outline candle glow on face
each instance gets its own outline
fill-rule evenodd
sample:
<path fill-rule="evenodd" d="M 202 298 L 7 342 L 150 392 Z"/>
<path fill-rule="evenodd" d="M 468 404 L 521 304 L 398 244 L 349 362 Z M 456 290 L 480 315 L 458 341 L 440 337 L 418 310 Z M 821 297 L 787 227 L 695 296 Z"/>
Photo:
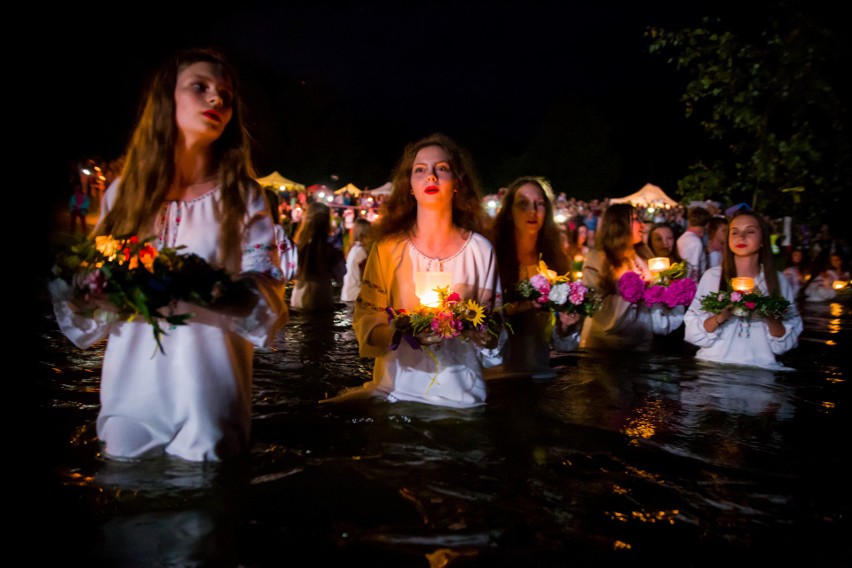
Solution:
<path fill-rule="evenodd" d="M 735 277 L 731 279 L 731 285 L 734 291 L 745 292 L 750 292 L 754 287 L 754 279 L 750 277 Z"/>
<path fill-rule="evenodd" d="M 430 307 L 438 307 L 440 304 L 440 298 L 436 288 L 452 287 L 452 272 L 435 272 L 419 271 L 415 273 L 415 292 L 421 304 Z"/>

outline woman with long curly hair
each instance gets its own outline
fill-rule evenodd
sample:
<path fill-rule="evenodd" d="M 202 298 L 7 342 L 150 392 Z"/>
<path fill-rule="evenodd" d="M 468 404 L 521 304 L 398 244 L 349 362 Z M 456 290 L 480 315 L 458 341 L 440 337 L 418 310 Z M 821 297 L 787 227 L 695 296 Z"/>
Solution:
<path fill-rule="evenodd" d="M 459 338 L 444 338 L 429 330 L 415 336 L 416 346 L 401 340 L 401 333 L 389 319 L 386 307 L 411 312 L 419 308 L 420 300 L 416 294 L 415 277 L 418 272 L 442 272 L 451 274 L 451 289 L 463 300 L 472 299 L 490 310 L 500 303 L 500 285 L 493 245 L 481 234 L 485 216 L 481 201 L 482 193 L 471 158 L 453 139 L 441 134 L 433 134 L 406 146 L 392 179 L 393 191 L 382 206 L 379 219 L 373 226 L 374 243 L 365 266 L 361 288 L 354 307 L 353 320 L 361 356 L 375 358 L 372 382 L 329 400 L 341 400 L 364 394 L 383 397 L 390 401 L 414 401 L 432 405 L 465 407 L 483 404 L 487 397 L 481 366 L 500 363 L 495 337 L 488 334 L 476 335 L 466 340 Z"/>
<path fill-rule="evenodd" d="M 94 235 L 151 237 L 154 248 L 182 248 L 181 253 L 192 253 L 248 282 L 254 293 L 246 304 L 219 309 L 178 302 L 173 311 L 192 314 L 186 325 L 172 326 L 161 339 L 163 354 L 143 317 L 130 321 L 97 320 L 79 315 L 83 309 L 54 294 L 54 308 L 60 328 L 77 347 L 86 348 L 108 337 L 103 363 L 97 432 L 108 458 L 138 458 L 163 453 L 192 461 L 218 461 L 248 452 L 254 346 L 268 346 L 288 317 L 272 215 L 265 194 L 254 180 L 236 71 L 218 51 L 191 48 L 170 58 L 154 77 L 125 155 L 123 172 L 106 190 Z"/>

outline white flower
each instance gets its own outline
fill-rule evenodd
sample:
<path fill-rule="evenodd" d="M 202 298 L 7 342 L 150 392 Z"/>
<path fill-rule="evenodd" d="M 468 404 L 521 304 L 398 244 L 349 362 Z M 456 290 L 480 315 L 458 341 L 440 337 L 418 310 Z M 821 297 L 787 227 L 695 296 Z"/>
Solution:
<path fill-rule="evenodd" d="M 556 284 L 551 288 L 549 296 L 550 301 L 557 305 L 563 305 L 566 301 L 568 297 L 569 291 L 569 283 L 559 283 L 561 284 Z"/>

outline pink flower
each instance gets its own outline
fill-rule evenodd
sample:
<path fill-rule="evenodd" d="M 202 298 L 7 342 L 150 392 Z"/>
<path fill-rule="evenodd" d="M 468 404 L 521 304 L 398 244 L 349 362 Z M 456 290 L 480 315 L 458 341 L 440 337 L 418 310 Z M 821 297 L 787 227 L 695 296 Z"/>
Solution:
<path fill-rule="evenodd" d="M 639 275 L 632 271 L 628 271 L 621 276 L 617 283 L 618 293 L 627 301 L 631 303 L 636 303 L 644 298 L 645 283 Z"/>
<path fill-rule="evenodd" d="M 731 292 L 730 298 L 731 302 L 735 303 L 740 301 L 742 297 L 742 295 L 740 292 L 734 291 L 735 292 Z M 724 298 L 720 298 L 721 301 Z"/>
<path fill-rule="evenodd" d="M 98 295 L 103 293 L 107 283 L 105 275 L 99 268 L 86 274 L 81 283 L 81 287 L 88 290 L 88 293 Z"/>
<path fill-rule="evenodd" d="M 453 313 L 442 311 L 435 315 L 431 323 L 431 330 L 443 338 L 453 338 L 459 336 L 463 328 L 462 322 L 454 317 Z"/>
<path fill-rule="evenodd" d="M 544 297 L 546 301 L 550 291 L 551 286 L 549 281 L 546 276 L 539 273 L 535 275 L 530 278 L 530 284 Z"/>
<path fill-rule="evenodd" d="M 569 283 L 569 301 L 576 306 L 582 304 L 588 291 L 588 289 L 582 281 L 574 281 Z"/>

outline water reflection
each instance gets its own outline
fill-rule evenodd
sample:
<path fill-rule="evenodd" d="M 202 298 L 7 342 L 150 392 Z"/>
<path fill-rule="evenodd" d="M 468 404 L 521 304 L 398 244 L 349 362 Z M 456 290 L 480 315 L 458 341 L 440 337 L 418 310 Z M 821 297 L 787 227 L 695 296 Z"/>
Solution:
<path fill-rule="evenodd" d="M 702 364 L 670 353 L 603 358 L 580 352 L 554 357 L 559 376 L 547 381 L 508 379 L 490 381 L 488 405 L 470 409 L 448 409 L 367 399 L 335 405 L 316 404 L 329 395 L 369 380 L 371 361 L 360 358 L 346 307 L 320 317 L 295 315 L 271 349 L 256 352 L 252 455 L 243 463 L 215 467 L 163 459 L 137 463 L 104 462 L 94 433 L 101 351 L 71 349 L 45 317 L 41 334 L 46 423 L 51 424 L 51 466 L 57 478 L 49 496 L 61 556 L 98 565 L 278 566 L 301 561 L 341 563 L 365 562 L 397 566 L 482 565 L 596 566 L 618 562 L 660 561 L 677 566 L 709 566 L 724 562 L 785 562 L 803 546 L 813 554 L 813 564 L 841 565 L 849 560 L 850 469 L 847 435 L 850 430 L 848 367 L 844 353 L 850 347 L 850 311 L 847 304 L 804 306 L 805 330 L 801 343 L 783 362 L 796 370 L 784 372 Z"/>

